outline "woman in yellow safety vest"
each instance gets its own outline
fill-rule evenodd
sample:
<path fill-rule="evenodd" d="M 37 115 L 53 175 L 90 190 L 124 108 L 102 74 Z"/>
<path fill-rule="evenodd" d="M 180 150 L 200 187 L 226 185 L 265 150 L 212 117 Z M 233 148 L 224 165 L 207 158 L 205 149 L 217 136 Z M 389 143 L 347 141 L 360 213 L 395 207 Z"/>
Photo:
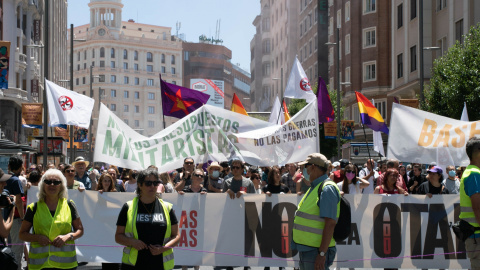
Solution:
<path fill-rule="evenodd" d="M 66 179 L 62 172 L 56 169 L 49 169 L 43 175 L 39 185 L 38 202 L 28 205 L 26 213 L 19 233 L 20 239 L 26 242 L 31 242 L 28 265 L 30 270 L 43 269 L 74 269 L 78 266 L 77 261 L 74 240 L 79 238 L 84 234 L 83 226 L 73 201 L 68 199 Z M 32 234 L 29 232 L 33 226 Z"/>
<path fill-rule="evenodd" d="M 149 168 L 138 173 L 137 180 L 137 196 L 133 200 L 126 203 L 121 210 L 117 222 L 117 229 L 115 235 L 115 241 L 124 246 L 122 260 L 122 269 L 158 269 L 169 270 L 174 267 L 173 250 L 171 249 L 178 244 L 180 237 L 178 230 L 178 222 L 171 204 L 162 200 L 157 197 L 157 188 L 161 183 L 157 170 L 153 168 Z"/>

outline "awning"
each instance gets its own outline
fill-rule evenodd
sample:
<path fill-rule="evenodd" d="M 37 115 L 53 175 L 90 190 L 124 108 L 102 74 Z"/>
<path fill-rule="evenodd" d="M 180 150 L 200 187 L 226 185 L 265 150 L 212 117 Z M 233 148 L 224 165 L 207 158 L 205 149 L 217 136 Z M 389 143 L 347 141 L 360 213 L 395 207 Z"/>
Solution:
<path fill-rule="evenodd" d="M 12 141 L 5 139 L 0 139 L 0 153 L 11 152 L 15 151 L 19 152 L 17 151 L 25 152 L 23 151 L 35 152 L 38 150 L 26 144 L 18 144 Z"/>

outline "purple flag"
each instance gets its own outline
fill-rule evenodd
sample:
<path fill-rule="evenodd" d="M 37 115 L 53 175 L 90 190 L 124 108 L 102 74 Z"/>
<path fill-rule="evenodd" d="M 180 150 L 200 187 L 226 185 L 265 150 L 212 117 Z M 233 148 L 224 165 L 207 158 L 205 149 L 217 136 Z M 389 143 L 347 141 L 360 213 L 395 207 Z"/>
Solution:
<path fill-rule="evenodd" d="M 325 83 L 323 79 L 319 76 L 318 81 L 317 99 L 318 107 L 319 123 L 327 123 L 333 121 L 335 117 L 334 112 L 334 111 L 328 91 Z"/>
<path fill-rule="evenodd" d="M 164 116 L 170 116 L 178 118 L 182 118 L 189 114 L 205 104 L 208 100 L 210 96 L 199 91 L 194 90 L 180 86 L 168 83 L 162 80 L 160 75 L 161 88 L 162 100 L 162 107 Z"/>

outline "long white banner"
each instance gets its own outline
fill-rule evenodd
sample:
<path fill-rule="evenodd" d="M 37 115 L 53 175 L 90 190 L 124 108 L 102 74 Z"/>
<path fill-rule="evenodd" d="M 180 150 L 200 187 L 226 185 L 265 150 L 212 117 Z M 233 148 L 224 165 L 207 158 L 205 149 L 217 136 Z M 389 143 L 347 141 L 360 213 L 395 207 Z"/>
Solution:
<path fill-rule="evenodd" d="M 298 266 L 298 253 L 290 249 L 291 233 L 296 207 L 302 196 L 294 195 L 248 195 L 232 200 L 225 194 L 184 194 L 163 194 L 163 199 L 173 204 L 179 224 L 181 236 L 180 245 L 174 249 L 176 265 L 245 266 Z M 431 198 L 419 196 L 345 195 L 352 207 L 352 234 L 343 243 L 337 243 L 337 253 L 335 266 L 353 268 L 404 268 L 465 269 L 471 265 L 466 257 L 464 243 L 457 241 L 449 226 L 458 218 L 460 209 L 458 195 L 435 195 Z M 114 240 L 117 218 L 123 204 L 135 196 L 131 193 L 100 193 L 93 191 L 79 192 L 71 189 L 68 196 L 75 201 L 85 229 L 85 235 L 76 241 L 79 261 L 96 262 L 121 262 L 122 249 Z M 35 186 L 28 194 L 28 202 L 35 201 L 37 188 Z"/>
<path fill-rule="evenodd" d="M 279 165 L 304 160 L 310 153 L 319 152 L 318 109 L 315 101 L 309 104 L 283 125 L 277 125 L 216 107 L 205 105 L 158 133 L 150 137 L 146 137 L 136 132 L 102 104 L 100 111 L 99 123 L 97 129 L 94 160 L 132 169 L 142 169 L 152 165 L 157 166 L 161 172 L 182 167 L 185 157 L 193 157 L 196 163 L 204 163 L 209 160 L 216 161 L 224 161 L 237 158 L 254 165 L 265 166 Z"/>
<path fill-rule="evenodd" d="M 446 165 L 467 166 L 469 161 L 465 151 L 465 145 L 469 138 L 475 136 L 480 136 L 480 121 L 472 122 L 468 122 L 452 119 L 409 107 L 394 103 L 393 104 L 387 155 L 390 158 L 395 158 L 401 161 L 408 162 L 413 162 L 426 164 L 435 161 L 439 164 Z"/>

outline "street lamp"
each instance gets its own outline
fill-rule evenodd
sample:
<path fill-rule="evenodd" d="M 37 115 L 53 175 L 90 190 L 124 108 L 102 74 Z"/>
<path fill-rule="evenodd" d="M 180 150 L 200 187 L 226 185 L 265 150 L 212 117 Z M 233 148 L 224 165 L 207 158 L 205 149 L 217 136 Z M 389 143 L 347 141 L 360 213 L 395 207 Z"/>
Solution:
<path fill-rule="evenodd" d="M 336 111 L 337 117 L 337 156 L 339 160 L 341 157 L 341 135 L 340 131 L 341 128 L 340 123 L 341 125 L 340 112 L 340 105 L 341 101 L 340 96 L 341 92 L 340 91 L 340 61 L 339 63 L 340 55 L 340 51 L 339 42 L 340 44 L 339 35 L 339 28 L 337 28 L 336 31 L 336 42 L 328 42 L 324 44 L 327 45 L 335 45 L 336 49 L 336 74 L 337 82 L 336 80 L 337 98 L 337 113 Z"/>

